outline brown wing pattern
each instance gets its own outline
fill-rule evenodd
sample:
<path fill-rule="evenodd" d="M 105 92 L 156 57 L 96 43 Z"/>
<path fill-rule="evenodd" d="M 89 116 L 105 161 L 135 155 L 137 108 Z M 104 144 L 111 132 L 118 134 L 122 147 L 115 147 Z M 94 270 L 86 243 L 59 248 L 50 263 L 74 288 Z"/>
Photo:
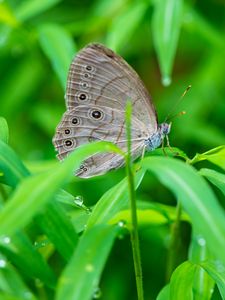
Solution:
<path fill-rule="evenodd" d="M 90 44 L 79 52 L 73 60 L 69 72 L 66 93 L 66 98 L 67 112 L 65 112 L 56 130 L 56 133 L 53 139 L 53 143 L 58 153 L 58 158 L 62 160 L 77 147 L 90 142 L 103 140 L 113 142 L 126 152 L 126 144 L 127 146 L 125 123 L 125 108 L 128 98 L 132 103 L 133 112 L 132 117 L 132 157 L 134 159 L 140 155 L 144 146 L 144 141 L 157 130 L 157 116 L 149 95 L 142 82 L 135 71 L 119 56 L 111 50 L 100 44 Z M 96 154 L 85 160 L 76 174 L 81 177 L 88 177 L 103 174 L 112 169 L 116 169 L 124 164 L 124 160 L 120 155 L 113 153 L 106 153 L 104 154 Z"/>
<path fill-rule="evenodd" d="M 133 107 L 133 115 L 144 123 L 150 134 L 156 131 L 157 127 L 157 119 L 155 110 L 150 98 L 150 96 L 143 83 L 135 71 L 126 63 L 124 59 L 116 54 L 111 50 L 100 44 L 90 44 L 78 53 L 72 62 L 69 72 L 67 84 L 66 99 L 67 109 L 72 109 L 77 105 L 83 104 L 98 105 L 102 105 L 125 111 L 126 100 L 131 99 Z"/>

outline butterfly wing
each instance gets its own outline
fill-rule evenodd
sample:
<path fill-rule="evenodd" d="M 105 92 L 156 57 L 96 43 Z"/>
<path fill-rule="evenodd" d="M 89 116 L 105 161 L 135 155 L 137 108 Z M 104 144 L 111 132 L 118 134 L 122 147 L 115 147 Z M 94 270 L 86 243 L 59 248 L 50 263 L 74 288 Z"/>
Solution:
<path fill-rule="evenodd" d="M 56 133 L 53 139 L 53 142 L 58 153 L 58 158 L 63 159 L 77 147 L 83 144 L 95 141 L 109 141 L 114 143 L 124 151 L 126 151 L 127 144 L 125 122 L 124 117 L 126 112 L 104 106 L 77 105 L 75 108 L 68 111 L 63 115 L 62 119 L 57 128 Z M 124 164 L 124 158 L 115 153 L 107 153 L 103 154 L 96 154 L 86 159 L 76 174 L 81 177 L 88 177 L 102 174 L 112 169 L 116 169 Z M 131 127 L 133 151 L 133 158 L 136 158 L 142 151 L 144 144 L 144 140 L 149 136 L 143 123 L 139 121 L 136 117 L 133 117 Z"/>
<path fill-rule="evenodd" d="M 69 111 L 78 105 L 85 104 L 90 105 L 105 106 L 123 111 L 125 110 L 125 106 L 128 99 L 132 101 L 133 111 L 133 115 L 144 123 L 150 135 L 157 130 L 157 119 L 156 112 L 152 103 L 150 96 L 143 83 L 135 71 L 127 64 L 123 58 L 119 56 L 111 50 L 104 46 L 99 44 L 89 44 L 76 55 L 71 64 L 68 77 L 66 95 L 66 104 Z"/>

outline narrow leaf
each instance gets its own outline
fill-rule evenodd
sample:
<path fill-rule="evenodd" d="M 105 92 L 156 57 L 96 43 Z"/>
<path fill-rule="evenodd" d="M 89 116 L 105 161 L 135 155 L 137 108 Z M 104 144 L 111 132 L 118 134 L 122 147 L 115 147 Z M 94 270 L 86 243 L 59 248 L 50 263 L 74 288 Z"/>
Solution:
<path fill-rule="evenodd" d="M 165 286 L 164 286 L 158 295 L 156 299 L 157 300 L 169 300 L 170 298 L 170 285 L 168 284 Z"/>
<path fill-rule="evenodd" d="M 176 268 L 172 275 L 170 285 L 170 299 L 177 300 L 181 300 L 179 299 L 186 300 L 191 300 L 193 299 L 192 286 L 195 273 L 197 266 L 188 261 L 186 261 Z"/>
<path fill-rule="evenodd" d="M 130 39 L 140 24 L 143 18 L 147 8 L 148 7 L 146 2 L 142 1 L 136 1 L 138 2 L 129 3 L 131 4 L 126 6 L 126 9 L 122 10 L 121 14 L 117 14 L 115 18 L 113 18 L 113 20 L 108 32 L 108 36 L 107 37 L 106 42 L 108 46 L 116 51 L 126 44 Z"/>
<path fill-rule="evenodd" d="M 122 153 L 120 149 L 110 143 L 104 142 L 97 142 L 82 146 L 78 148 L 68 157 L 64 160 L 62 164 L 57 163 L 55 167 L 46 172 L 31 176 L 23 180 L 9 200 L 1 211 L 0 214 L 0 235 L 9 235 L 23 227 L 30 221 L 34 214 L 36 214 L 54 195 L 61 186 L 67 181 L 73 177 L 73 172 L 77 170 L 83 160 L 92 154 L 102 151 L 107 151 L 116 152 L 120 154 Z M 27 214 L 24 214 L 25 210 Z"/>
<path fill-rule="evenodd" d="M 98 288 L 100 277 L 107 258 L 110 252 L 113 242 L 117 235 L 120 229 L 119 226 L 112 226 L 100 224 L 86 231 L 84 235 L 82 236 L 73 256 L 60 278 L 58 288 L 56 299 L 59 300 L 85 300 L 92 299 L 96 288 Z"/>
<path fill-rule="evenodd" d="M 207 160 L 220 167 L 224 169 L 225 171 L 225 146 L 223 145 L 216 148 L 210 150 L 204 153 L 200 154 L 196 154 L 194 158 L 189 161 L 190 164 L 192 164 L 205 160 Z"/>
<path fill-rule="evenodd" d="M 154 13 L 152 21 L 153 39 L 154 45 L 158 58 L 162 76 L 162 81 L 164 85 L 169 85 L 171 81 L 171 75 L 174 58 L 176 53 L 181 24 L 182 19 L 183 1 L 181 0 L 157 0 L 155 2 Z"/>
<path fill-rule="evenodd" d="M 7 144 L 8 143 L 9 133 L 8 125 L 6 119 L 2 117 L 0 117 L 0 140 L 1 140 L 5 143 Z"/>
<path fill-rule="evenodd" d="M 1 265 L 0 272 L 0 290 L 3 292 L 19 297 L 22 297 L 19 299 L 25 299 L 24 296 L 25 295 L 31 300 L 35 300 L 36 298 L 31 292 L 24 282 L 22 278 L 15 268 L 8 262 L 6 258 L 1 255 L 0 256 Z M 5 265 L 3 268 L 3 261 L 5 261 Z M 0 295 L 0 299 L 4 299 L 2 298 L 1 297 L 1 293 Z"/>
<path fill-rule="evenodd" d="M 223 264 L 221 262 L 217 261 L 208 261 L 200 263 L 203 269 L 214 279 L 217 285 L 223 300 L 225 299 L 225 268 Z"/>
<path fill-rule="evenodd" d="M 50 201 L 46 207 L 45 211 L 37 216 L 35 219 L 38 224 L 46 234 L 47 236 L 67 262 L 70 258 L 78 241 L 78 236 L 74 229 L 73 225 L 66 215 L 63 209 L 61 204 L 55 201 Z"/>
<path fill-rule="evenodd" d="M 145 169 L 147 169 L 155 174 L 161 182 L 165 185 L 174 193 L 181 203 L 186 212 L 188 213 L 192 221 L 195 230 L 203 235 L 210 249 L 215 256 L 225 263 L 225 252 L 220 250 L 225 248 L 225 215 L 223 210 L 206 181 L 199 175 L 195 169 L 185 163 L 182 162 L 175 159 L 163 157 L 149 157 L 144 159 L 143 165 Z"/>
<path fill-rule="evenodd" d="M 212 296 L 214 290 L 215 282 L 212 278 L 205 270 L 201 268 L 197 268 L 195 274 L 195 276 L 193 284 L 193 293 L 194 299 L 199 300 L 210 300 Z M 189 260 L 198 265 L 207 260 L 212 259 L 213 255 L 209 252 L 206 241 L 202 235 L 195 232 L 193 232 L 189 252 Z"/>
<path fill-rule="evenodd" d="M 128 203 L 128 189 L 127 178 L 125 178 L 119 183 L 115 186 L 106 192 L 96 204 L 90 217 L 86 228 L 90 228 L 96 224 L 102 223 L 106 223 L 119 212 L 122 208 L 127 207 Z M 140 170 L 136 175 L 134 179 L 135 179 L 135 189 L 137 189 L 140 184 L 142 180 L 144 175 L 144 171 Z"/>
<path fill-rule="evenodd" d="M 204 176 L 213 184 L 218 188 L 219 188 L 224 195 L 225 195 L 225 174 L 220 173 L 214 170 L 204 168 L 200 170 L 199 173 L 200 174 L 203 176 Z"/>
<path fill-rule="evenodd" d="M 20 21 L 25 21 L 43 12 L 61 2 L 61 0 L 31 0 L 27 1 L 22 1 L 20 5 L 19 4 L 15 12 L 15 13 L 17 17 Z"/>
<path fill-rule="evenodd" d="M 12 262 L 16 267 L 30 278 L 34 279 L 37 278 L 42 282 L 51 288 L 55 286 L 56 281 L 55 276 L 50 268 L 39 252 L 35 250 L 29 239 L 27 238 L 25 234 L 21 233 L 17 233 L 11 236 L 5 236 L 0 239 L 0 249 L 2 253 L 6 256 L 8 260 Z M 26 271 L 29 270 L 29 272 Z"/>
<path fill-rule="evenodd" d="M 18 184 L 18 182 L 24 178 L 24 177 L 29 175 L 29 173 L 15 152 L 6 144 L 2 141 L 0 139 L 0 170 L 3 174 L 3 176 L 0 176 L 0 182 L 11 186 L 14 187 Z"/>
<path fill-rule="evenodd" d="M 65 91 L 66 86 L 66 82 L 69 66 L 74 55 L 76 49 L 72 37 L 64 28 L 56 24 L 47 24 L 39 27 L 39 34 L 40 44 L 44 52 L 50 61 L 55 72 L 60 80 L 62 86 Z"/>

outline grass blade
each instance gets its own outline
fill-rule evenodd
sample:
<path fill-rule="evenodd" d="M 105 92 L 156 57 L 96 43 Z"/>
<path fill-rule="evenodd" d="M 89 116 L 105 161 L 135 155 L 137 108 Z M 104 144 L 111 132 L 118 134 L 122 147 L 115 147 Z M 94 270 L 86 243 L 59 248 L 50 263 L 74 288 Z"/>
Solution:
<path fill-rule="evenodd" d="M 14 151 L 6 144 L 2 141 L 0 139 L 0 170 L 3 174 L 3 176 L 0 176 L 0 182 L 15 187 L 18 183 L 21 180 L 25 177 L 29 175 L 28 171 L 25 167 L 22 162 Z"/>
<path fill-rule="evenodd" d="M 218 188 L 219 188 L 224 195 L 225 195 L 225 175 L 214 170 L 209 169 L 205 168 L 204 168 L 199 171 L 199 174 L 205 177 L 213 184 Z"/>
<path fill-rule="evenodd" d="M 170 299 L 177 300 L 183 299 L 184 300 L 189 300 L 193 299 L 192 288 L 194 277 L 197 266 L 188 261 L 186 261 L 176 268 L 171 278 L 170 287 Z"/>
<path fill-rule="evenodd" d="M 19 20 L 24 22 L 25 21 L 43 12 L 59 3 L 62 0 L 30 0 L 28 1 L 23 1 L 18 7 L 15 12 L 16 15 Z"/>
<path fill-rule="evenodd" d="M 39 27 L 39 38 L 41 46 L 44 52 L 50 61 L 55 72 L 60 80 L 62 86 L 65 91 L 66 86 L 66 82 L 69 66 L 74 55 L 76 50 L 72 37 L 64 28 L 56 24 L 47 24 Z"/>
<path fill-rule="evenodd" d="M 9 130 L 7 122 L 5 118 L 1 117 L 0 118 L 0 140 L 1 140 L 5 143 L 7 144 L 8 142 L 9 134 Z"/>
<path fill-rule="evenodd" d="M 155 174 L 161 182 L 171 190 L 181 202 L 184 209 L 190 216 L 195 230 L 203 235 L 210 249 L 215 256 L 225 263 L 225 253 L 219 249 L 225 249 L 225 215 L 215 196 L 203 178 L 190 166 L 180 161 L 171 158 L 161 157 L 149 157 L 144 159 L 143 165 L 147 169 Z"/>
<path fill-rule="evenodd" d="M 79 166 L 84 159 L 92 154 L 102 151 L 113 151 L 121 154 L 121 150 L 112 144 L 105 142 L 97 142 L 82 146 L 76 149 L 62 164 L 58 163 L 55 168 L 53 168 L 46 172 L 31 176 L 23 180 L 0 213 L 0 221 L 1 225 L 0 230 L 0 235 L 9 235 L 22 228 L 30 221 L 34 214 L 38 213 L 43 206 L 49 201 L 50 201 L 60 187 L 67 181 L 73 177 L 73 173 Z M 23 214 L 25 210 L 27 214 Z"/>
<path fill-rule="evenodd" d="M 159 0 L 155 2 L 154 13 L 152 21 L 153 39 L 154 44 L 158 58 L 162 76 L 162 81 L 164 85 L 169 85 L 171 81 L 171 76 L 172 68 L 177 47 L 180 30 L 182 18 L 183 10 L 183 0 Z"/>
<path fill-rule="evenodd" d="M 99 224 L 88 230 L 85 233 L 81 238 L 78 246 L 71 260 L 60 278 L 58 288 L 56 299 L 59 300 L 85 300 L 92 299 L 96 288 L 98 288 L 98 285 L 103 268 L 112 246 L 113 242 L 117 235 L 120 229 L 119 226 L 102 224 Z"/>

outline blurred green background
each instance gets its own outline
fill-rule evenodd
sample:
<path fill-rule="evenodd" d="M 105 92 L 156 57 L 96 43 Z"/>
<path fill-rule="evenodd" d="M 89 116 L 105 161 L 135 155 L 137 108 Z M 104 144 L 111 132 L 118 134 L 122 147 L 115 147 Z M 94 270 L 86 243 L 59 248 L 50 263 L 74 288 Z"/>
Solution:
<path fill-rule="evenodd" d="M 90 1 L 54 0 L 2 0 L 0 4 L 0 115 L 6 118 L 9 126 L 9 143 L 33 173 L 46 168 L 56 159 L 54 148 L 51 141 L 58 123 L 65 109 L 64 97 L 67 72 L 72 58 L 77 51 L 88 43 L 93 42 L 104 43 L 126 59 L 138 73 L 148 88 L 158 112 L 160 123 L 164 120 L 188 85 L 192 85 L 191 89 L 177 108 L 177 112 L 185 110 L 187 114 L 173 120 L 170 138 L 171 145 L 180 148 L 191 158 L 196 152 L 203 152 L 225 143 L 225 2 L 221 0 L 178 1 L 142 0 L 135 1 L 121 0 L 94 0 Z M 154 299 L 159 290 L 165 283 L 165 268 L 168 227 L 150 228 L 141 232 L 142 259 L 144 263 L 145 290 L 150 299 Z M 134 279 L 128 280 L 133 272 L 133 266 L 129 238 L 126 237 L 116 243 L 103 275 L 102 292 L 107 296 L 107 300 L 115 299 L 115 294 L 121 299 L 131 299 L 135 288 Z M 75 185 L 71 183 L 66 189 L 75 195 L 82 195 L 86 205 L 93 205 L 106 190 L 117 183 L 125 174 L 124 170 L 118 170 L 96 179 L 82 180 Z M 141 199 L 170 204 L 175 203 L 172 195 L 153 178 L 147 175 L 138 194 Z M 180 260 L 185 258 L 191 229 L 184 224 L 183 250 Z M 162 10 L 163 1 L 169 3 L 166 15 Z M 151 250 L 151 260 L 147 259 Z"/>

